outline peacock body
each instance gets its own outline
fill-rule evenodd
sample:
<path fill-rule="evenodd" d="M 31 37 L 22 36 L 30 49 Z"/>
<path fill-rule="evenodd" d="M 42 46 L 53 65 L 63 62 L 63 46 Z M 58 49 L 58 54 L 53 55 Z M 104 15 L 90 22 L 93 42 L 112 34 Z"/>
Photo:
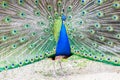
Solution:
<path fill-rule="evenodd" d="M 46 58 L 54 58 L 57 56 L 61 56 L 68 57 L 74 55 L 85 58 L 91 60 L 105 63 L 117 66 L 120 66 L 120 1 L 118 0 L 0 0 L 0 71 L 7 70 L 19 67 L 37 62 L 42 60 Z"/>

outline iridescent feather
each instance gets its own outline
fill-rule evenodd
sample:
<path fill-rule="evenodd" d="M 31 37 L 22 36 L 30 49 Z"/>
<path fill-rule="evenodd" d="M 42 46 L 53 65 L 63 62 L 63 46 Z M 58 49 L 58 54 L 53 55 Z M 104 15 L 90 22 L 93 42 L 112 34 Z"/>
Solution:
<path fill-rule="evenodd" d="M 70 56 L 75 55 L 79 57 L 82 57 L 91 60 L 105 63 L 110 64 L 117 66 L 120 66 L 120 1 L 118 0 L 0 0 L 0 71 L 11 69 L 15 68 L 34 63 L 35 62 L 40 61 L 46 58 L 53 58 L 53 57 L 61 55 L 62 54 L 56 55 L 57 49 L 59 49 L 63 54 L 67 54 L 59 47 L 62 45 L 62 41 L 64 41 L 64 39 L 60 37 L 60 32 L 62 36 L 63 35 L 62 30 L 62 25 L 64 25 L 64 29 L 66 37 L 67 43 L 63 45 L 67 46 L 66 50 L 70 53 Z M 61 19 L 62 15 L 66 15 L 66 22 Z M 68 57 L 68 55 L 64 55 L 64 56 Z M 58 45 L 58 43 L 60 44 L 59 46 Z M 57 48 L 57 46 L 60 48 Z"/>

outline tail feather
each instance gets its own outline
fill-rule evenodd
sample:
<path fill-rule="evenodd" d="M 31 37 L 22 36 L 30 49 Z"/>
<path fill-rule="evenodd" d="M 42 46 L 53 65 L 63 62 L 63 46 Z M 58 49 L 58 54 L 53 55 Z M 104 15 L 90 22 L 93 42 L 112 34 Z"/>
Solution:
<path fill-rule="evenodd" d="M 114 54 L 106 52 L 107 53 L 102 52 L 101 50 L 97 50 L 90 48 L 86 45 L 85 45 L 82 43 L 77 43 L 77 41 L 72 41 L 71 39 L 71 42 L 75 45 L 72 45 L 71 49 L 72 47 L 72 51 L 73 55 L 74 55 L 85 58 L 91 60 L 99 62 L 101 62 L 112 65 L 116 66 L 120 66 L 120 58 L 118 57 L 120 57 L 118 54 L 116 57 L 116 53 Z"/>
<path fill-rule="evenodd" d="M 29 0 L 31 1 L 23 0 L 0 0 L 0 71 L 2 71 L 6 69 L 10 69 L 15 68 L 29 64 L 39 61 L 45 58 L 53 56 L 55 53 L 55 47 L 56 43 L 54 39 L 52 26 L 51 26 L 53 22 L 52 21 L 54 20 L 51 20 L 51 24 L 50 22 L 50 19 L 48 19 L 48 14 L 52 16 L 53 16 L 53 11 L 50 11 L 46 8 L 48 8 L 47 4 L 52 2 L 47 2 L 43 0 L 42 1 L 36 0 Z"/>
<path fill-rule="evenodd" d="M 112 0 L 80 0 L 72 3 L 77 5 L 72 5 L 72 9 L 70 13 L 70 15 L 67 15 L 68 17 L 66 24 L 69 28 L 68 30 L 68 34 L 70 39 L 71 49 L 73 45 L 74 46 L 72 50 L 72 52 L 76 54 L 85 58 L 106 63 L 109 63 L 115 65 L 120 65 L 120 59 L 119 61 L 120 55 L 120 40 L 119 36 L 120 32 L 119 26 L 120 27 L 120 6 L 120 2 L 117 0 L 116 1 Z M 75 7 L 75 11 L 74 9 Z"/>
<path fill-rule="evenodd" d="M 0 71 L 7 69 L 17 68 L 17 67 L 33 63 L 41 60 L 55 55 L 56 45 L 56 40 L 58 40 L 58 36 L 60 31 L 61 20 L 60 18 L 63 14 L 67 17 L 66 21 L 64 21 L 69 39 L 70 43 L 71 49 L 72 54 L 75 55 L 92 60 L 107 63 L 118 66 L 120 66 L 120 27 L 120 1 L 118 0 L 28 0 L 0 0 Z"/>

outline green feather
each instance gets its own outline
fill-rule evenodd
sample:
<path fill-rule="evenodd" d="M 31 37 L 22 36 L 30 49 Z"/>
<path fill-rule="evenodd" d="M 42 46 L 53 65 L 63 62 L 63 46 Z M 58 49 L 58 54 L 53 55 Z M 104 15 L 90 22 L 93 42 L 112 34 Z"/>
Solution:
<path fill-rule="evenodd" d="M 59 35 L 61 28 L 62 21 L 61 18 L 57 18 L 59 19 L 55 19 L 53 30 L 54 32 L 54 36 L 56 43 L 58 41 Z"/>
<path fill-rule="evenodd" d="M 0 71 L 12 69 L 20 67 L 40 61 L 47 58 L 52 58 L 55 56 L 56 50 L 56 46 L 59 39 L 62 21 L 60 16 L 64 14 L 66 17 L 66 21 L 63 21 L 65 25 L 69 40 L 71 49 L 71 52 L 72 56 L 77 56 L 76 58 L 78 59 L 85 58 L 89 60 L 100 62 L 113 65 L 116 66 L 120 66 L 120 12 L 120 1 L 118 0 L 64 0 L 12 0 L 1 0 L 0 5 Z"/>

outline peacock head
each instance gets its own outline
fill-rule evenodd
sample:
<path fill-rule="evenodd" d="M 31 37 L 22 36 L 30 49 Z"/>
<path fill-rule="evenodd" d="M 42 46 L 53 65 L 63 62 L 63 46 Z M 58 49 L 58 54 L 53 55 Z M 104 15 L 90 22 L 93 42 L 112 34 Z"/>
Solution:
<path fill-rule="evenodd" d="M 65 21 L 66 20 L 66 16 L 63 14 L 61 17 L 62 21 Z"/>

